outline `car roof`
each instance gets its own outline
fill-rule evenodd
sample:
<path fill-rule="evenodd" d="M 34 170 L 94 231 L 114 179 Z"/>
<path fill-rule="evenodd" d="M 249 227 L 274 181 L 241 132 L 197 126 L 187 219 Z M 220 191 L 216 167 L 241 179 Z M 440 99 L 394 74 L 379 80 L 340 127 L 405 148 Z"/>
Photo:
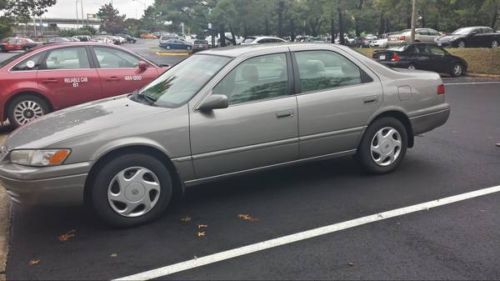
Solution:
<path fill-rule="evenodd" d="M 310 47 L 312 50 L 317 49 L 324 49 L 325 43 L 271 43 L 269 44 L 243 45 L 225 47 L 221 48 L 216 48 L 203 51 L 197 54 L 206 54 L 223 56 L 230 57 L 237 57 L 242 55 L 256 52 L 267 51 L 272 52 L 276 50 L 281 50 L 285 47 L 299 46 L 304 47 Z M 331 46 L 335 46 L 333 43 Z"/>

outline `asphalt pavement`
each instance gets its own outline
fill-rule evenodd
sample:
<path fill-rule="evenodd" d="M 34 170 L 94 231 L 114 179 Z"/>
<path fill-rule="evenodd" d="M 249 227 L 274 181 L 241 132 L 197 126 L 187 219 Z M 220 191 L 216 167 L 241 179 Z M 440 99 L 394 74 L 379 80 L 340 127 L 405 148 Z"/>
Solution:
<path fill-rule="evenodd" d="M 28 279 L 111 279 L 126 276 L 258 242 L 389 210 L 498 185 L 500 181 L 500 149 L 494 144 L 500 140 L 499 84 L 460 85 L 447 85 L 447 98 L 453 108 L 450 120 L 445 126 L 416 138 L 416 147 L 410 150 L 400 169 L 390 175 L 372 176 L 364 174 L 353 159 L 346 158 L 281 169 L 194 187 L 158 221 L 137 228 L 122 230 L 111 229 L 99 223 L 82 208 L 13 208 L 9 257 L 7 267 L 7 278 L 11 280 Z M 500 194 L 494 194 L 371 224 L 181 272 L 160 279 L 393 279 L 500 279 L 500 226 L 498 216 Z"/>
<path fill-rule="evenodd" d="M 352 158 L 337 159 L 270 171 L 190 188 L 184 198 L 175 203 L 159 221 L 136 228 L 123 230 L 111 229 L 98 222 L 83 208 L 59 208 L 13 207 L 7 274 L 9 280 L 35 279 L 49 280 L 111 279 L 127 276 L 251 244 L 365 216 L 493 186 L 500 185 L 500 148 L 495 146 L 500 140 L 500 110 L 500 82 L 485 78 L 445 78 L 448 100 L 452 107 L 452 114 L 446 125 L 416 138 L 416 146 L 409 151 L 400 169 L 389 175 L 371 176 L 364 173 Z M 500 194 L 494 194 L 366 225 L 196 268 L 160 278 L 181 280 L 278 279 L 500 279 L 500 221 L 498 217 Z M 137 44 L 124 45 L 157 63 L 173 65 L 184 58 L 177 56 L 156 56 L 156 40 L 141 40 Z"/>

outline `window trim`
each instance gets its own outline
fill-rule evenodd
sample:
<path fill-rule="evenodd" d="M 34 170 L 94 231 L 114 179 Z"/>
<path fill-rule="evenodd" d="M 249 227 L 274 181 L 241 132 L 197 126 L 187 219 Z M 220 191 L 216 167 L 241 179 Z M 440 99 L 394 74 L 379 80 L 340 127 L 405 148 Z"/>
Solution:
<path fill-rule="evenodd" d="M 375 82 L 376 80 L 361 67 L 350 59 L 344 55 L 338 52 L 332 50 L 326 49 L 317 49 L 313 50 L 302 50 L 292 51 L 292 59 L 294 63 L 294 71 L 295 75 L 294 79 L 295 81 L 296 95 L 305 95 L 310 94 L 321 93 L 327 91 L 333 91 L 337 89 L 340 89 L 352 87 Z M 303 92 L 302 87 L 300 80 L 300 76 L 299 69 L 296 57 L 296 54 L 303 52 L 330 52 L 338 55 L 344 57 L 348 61 L 355 65 L 360 71 L 360 79 L 363 81 L 359 84 L 341 86 L 337 87 Z M 369 79 L 372 81 L 363 82 L 364 77 Z"/>
<path fill-rule="evenodd" d="M 229 75 L 238 67 L 247 61 L 256 58 L 265 56 L 278 55 L 284 54 L 285 58 L 287 73 L 287 80 L 288 78 L 287 89 L 289 94 L 281 96 L 274 97 L 262 99 L 248 101 L 234 104 L 229 104 L 228 108 L 231 107 L 254 103 L 284 98 L 288 98 L 295 95 L 295 88 L 293 84 L 294 71 L 291 62 L 291 55 L 289 51 L 285 51 L 283 52 L 279 52 L 266 54 L 262 54 L 246 58 L 240 62 L 228 71 L 222 78 L 218 80 L 214 87 L 210 88 L 210 94 L 205 96 L 196 106 L 196 111 L 203 102 L 206 98 L 212 95 L 215 88 Z"/>

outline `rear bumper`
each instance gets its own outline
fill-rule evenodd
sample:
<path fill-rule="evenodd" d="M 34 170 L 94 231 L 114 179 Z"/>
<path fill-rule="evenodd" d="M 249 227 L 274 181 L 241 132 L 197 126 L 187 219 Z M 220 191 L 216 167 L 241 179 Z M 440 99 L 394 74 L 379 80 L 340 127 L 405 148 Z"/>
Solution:
<path fill-rule="evenodd" d="M 432 130 L 445 124 L 449 118 L 451 110 L 449 104 L 443 104 L 429 112 L 416 116 L 410 117 L 410 122 L 412 126 L 413 132 L 414 135 L 418 135 Z"/>
<path fill-rule="evenodd" d="M 79 205 L 83 203 L 84 199 L 84 189 L 90 165 L 87 163 L 80 163 L 78 164 L 64 165 L 55 167 L 39 168 L 28 167 L 12 164 L 6 164 L 0 165 L 0 181 L 13 201 L 25 205 Z"/>

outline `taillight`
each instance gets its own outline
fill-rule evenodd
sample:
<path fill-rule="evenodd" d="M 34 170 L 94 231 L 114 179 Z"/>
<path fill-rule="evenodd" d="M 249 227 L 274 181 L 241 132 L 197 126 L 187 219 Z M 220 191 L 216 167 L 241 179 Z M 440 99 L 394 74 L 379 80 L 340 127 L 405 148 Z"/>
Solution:
<path fill-rule="evenodd" d="M 406 36 L 401 36 L 400 35 L 399 40 L 404 41 L 406 40 Z"/>
<path fill-rule="evenodd" d="M 440 95 L 444 95 L 445 93 L 445 88 L 444 84 L 442 84 L 438 86 L 437 89 L 437 94 Z"/>
<path fill-rule="evenodd" d="M 395 62 L 399 62 L 400 61 L 400 57 L 397 53 L 393 53 L 392 58 L 391 56 L 391 61 Z"/>

